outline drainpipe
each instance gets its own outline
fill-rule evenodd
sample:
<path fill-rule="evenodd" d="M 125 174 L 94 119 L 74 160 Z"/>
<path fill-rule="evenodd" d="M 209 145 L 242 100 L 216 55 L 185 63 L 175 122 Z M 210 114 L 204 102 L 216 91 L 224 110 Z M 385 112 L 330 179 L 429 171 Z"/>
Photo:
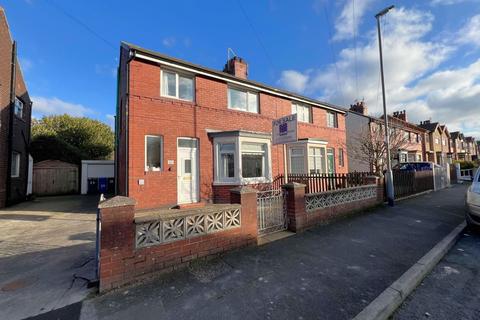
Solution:
<path fill-rule="evenodd" d="M 16 71 L 16 41 L 13 41 L 12 47 L 11 66 L 10 92 L 9 118 L 9 123 L 7 155 L 7 170 L 6 197 L 7 206 L 10 200 L 11 196 L 11 175 L 12 159 L 13 137 L 14 109 L 15 97 Z"/>
<path fill-rule="evenodd" d="M 125 174 L 126 172 L 125 181 L 125 196 L 129 196 L 129 157 L 129 104 L 130 82 L 130 62 L 136 57 L 136 53 L 134 50 L 130 50 L 129 57 L 126 63 L 126 79 L 127 83 L 126 87 L 125 116 L 125 145 L 126 149 L 125 156 Z"/>

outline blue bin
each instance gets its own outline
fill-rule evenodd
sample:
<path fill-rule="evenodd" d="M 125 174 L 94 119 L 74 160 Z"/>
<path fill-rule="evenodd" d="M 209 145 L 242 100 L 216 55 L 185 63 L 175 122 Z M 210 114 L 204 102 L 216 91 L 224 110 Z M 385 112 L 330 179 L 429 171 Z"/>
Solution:
<path fill-rule="evenodd" d="M 98 189 L 100 193 L 106 193 L 108 189 L 108 179 L 104 177 L 105 178 L 99 178 L 98 181 Z"/>

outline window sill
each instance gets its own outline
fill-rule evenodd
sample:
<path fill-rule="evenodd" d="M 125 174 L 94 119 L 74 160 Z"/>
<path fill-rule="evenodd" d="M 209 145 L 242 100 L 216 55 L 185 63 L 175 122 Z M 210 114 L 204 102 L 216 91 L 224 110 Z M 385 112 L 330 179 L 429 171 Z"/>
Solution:
<path fill-rule="evenodd" d="M 195 100 L 187 100 L 174 97 L 168 96 L 166 96 L 160 95 L 160 98 L 163 99 L 173 102 L 175 102 L 185 104 L 195 105 Z"/>
<path fill-rule="evenodd" d="M 227 109 L 231 111 L 241 112 L 243 113 L 254 114 L 258 115 L 261 113 L 257 112 L 256 112 L 245 110 L 234 108 L 227 106 Z"/>

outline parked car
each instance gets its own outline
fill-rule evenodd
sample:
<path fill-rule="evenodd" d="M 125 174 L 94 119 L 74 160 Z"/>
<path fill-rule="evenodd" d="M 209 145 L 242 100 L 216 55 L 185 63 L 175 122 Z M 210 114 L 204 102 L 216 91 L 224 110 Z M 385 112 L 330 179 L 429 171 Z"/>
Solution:
<path fill-rule="evenodd" d="M 469 226 L 474 226 L 480 229 L 480 170 L 477 171 L 473 178 L 472 185 L 468 188 L 466 196 L 466 221 Z"/>
<path fill-rule="evenodd" d="M 392 169 L 396 170 L 407 171 L 421 171 L 432 170 L 434 164 L 430 162 L 407 162 L 403 163 L 399 163 L 395 165 Z"/>

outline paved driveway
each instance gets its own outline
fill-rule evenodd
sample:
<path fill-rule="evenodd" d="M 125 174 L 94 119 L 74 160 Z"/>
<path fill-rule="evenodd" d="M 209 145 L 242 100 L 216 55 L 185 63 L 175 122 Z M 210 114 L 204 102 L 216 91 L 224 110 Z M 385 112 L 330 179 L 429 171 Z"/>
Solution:
<path fill-rule="evenodd" d="M 16 205 L 0 211 L 0 319 L 21 319 L 77 302 L 85 298 L 89 293 L 86 279 L 94 279 L 95 230 L 96 208 L 98 197 L 82 196 L 46 197 Z"/>

